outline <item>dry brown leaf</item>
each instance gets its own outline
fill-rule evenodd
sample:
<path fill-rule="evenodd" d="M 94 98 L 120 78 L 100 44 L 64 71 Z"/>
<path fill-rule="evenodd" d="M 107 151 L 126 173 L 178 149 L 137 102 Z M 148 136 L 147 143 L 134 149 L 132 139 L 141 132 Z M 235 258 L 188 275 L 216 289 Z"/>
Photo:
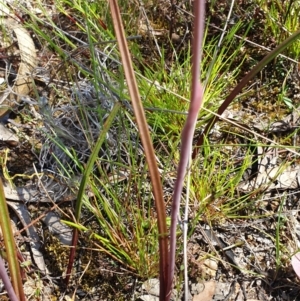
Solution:
<path fill-rule="evenodd" d="M 4 192 L 6 199 L 16 201 L 20 201 L 25 203 L 32 202 L 53 202 L 64 199 L 65 200 L 72 201 L 76 199 L 76 194 L 70 189 L 66 190 L 67 186 L 62 183 L 49 179 L 46 174 L 45 177 L 40 178 L 43 186 L 41 191 L 35 183 L 17 187 L 13 187 L 7 182 L 3 183 Z M 86 192 L 89 198 L 93 196 L 93 193 L 87 190 Z"/>
<path fill-rule="evenodd" d="M 32 221 L 29 213 L 25 204 L 23 204 L 19 202 L 13 202 L 7 201 L 8 206 L 13 210 L 19 219 L 25 229 L 26 234 L 29 239 L 29 243 L 31 250 L 32 256 L 37 266 L 43 273 L 48 274 L 49 274 L 49 272 L 44 261 L 44 259 L 43 255 L 40 250 L 41 248 L 41 244 L 39 236 L 34 226 L 30 225 Z"/>
<path fill-rule="evenodd" d="M 6 199 L 17 201 L 25 202 L 26 203 L 33 199 L 36 200 L 36 195 L 37 197 L 38 193 L 36 185 L 32 185 L 24 187 L 12 187 L 9 183 L 5 182 L 4 181 L 3 186 L 4 192 Z"/>
<path fill-rule="evenodd" d="M 17 38 L 19 50 L 20 50 L 21 62 L 19 66 L 17 78 L 15 82 L 15 86 L 14 91 L 17 93 L 18 97 L 26 95 L 29 93 L 31 84 L 31 77 L 30 75 L 36 66 L 36 50 L 32 39 L 27 30 L 15 21 L 13 19 L 9 19 L 8 22 L 13 30 Z"/>
<path fill-rule="evenodd" d="M 3 26 L 8 30 L 12 30 L 16 36 L 18 43 L 20 54 L 21 61 L 19 67 L 17 77 L 14 84 L 13 91 L 17 95 L 16 100 L 19 101 L 20 97 L 26 95 L 30 92 L 31 82 L 31 74 L 36 67 L 36 51 L 33 40 L 27 30 L 24 28 L 12 18 L 7 18 L 2 20 Z M 0 116 L 4 115 L 14 104 L 14 97 L 11 92 L 11 88 L 10 88 L 3 92 L 0 100 L 1 108 L 0 112 Z"/>
<path fill-rule="evenodd" d="M 211 301 L 215 293 L 216 289 L 216 284 L 214 281 L 204 282 L 204 288 L 202 292 L 200 294 L 193 296 L 193 301 Z"/>

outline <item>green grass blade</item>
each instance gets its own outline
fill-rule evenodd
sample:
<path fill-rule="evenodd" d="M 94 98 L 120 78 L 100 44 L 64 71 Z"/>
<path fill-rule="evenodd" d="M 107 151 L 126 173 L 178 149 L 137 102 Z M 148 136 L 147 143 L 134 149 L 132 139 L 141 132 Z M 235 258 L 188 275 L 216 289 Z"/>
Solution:
<path fill-rule="evenodd" d="M 21 301 L 25 301 L 25 297 L 23 289 L 22 279 L 21 278 L 20 269 L 17 257 L 16 248 L 12 231 L 10 219 L 3 188 L 2 180 L 0 179 L 0 224 L 6 249 L 7 256 L 8 262 L 11 278 L 12 284 L 16 294 Z"/>
<path fill-rule="evenodd" d="M 102 132 L 101 132 L 91 155 L 89 159 L 80 184 L 77 200 L 75 208 L 75 215 L 76 221 L 79 221 L 80 216 L 81 212 L 83 198 L 84 196 L 85 190 L 89 177 L 93 170 L 93 167 L 97 158 L 98 158 L 100 149 L 101 149 L 102 145 L 106 138 L 106 136 L 111 126 L 113 121 L 117 114 L 121 106 L 121 104 L 120 103 L 116 103 L 107 119 L 104 124 Z"/>
<path fill-rule="evenodd" d="M 93 167 L 97 158 L 102 145 L 106 138 L 107 133 L 109 130 L 115 117 L 120 109 L 121 105 L 120 103 L 116 103 L 104 124 L 102 132 L 101 132 L 89 159 L 85 170 L 83 174 L 79 189 L 76 203 L 75 208 L 75 216 L 76 222 L 79 222 L 82 206 L 84 198 L 85 189 L 88 182 L 89 177 L 93 170 Z M 73 248 L 72 248 L 70 253 L 66 279 L 66 284 L 68 284 L 70 277 L 70 275 L 74 260 L 75 256 L 76 247 L 78 239 L 78 230 L 79 229 L 75 228 L 73 234 L 72 244 Z"/>

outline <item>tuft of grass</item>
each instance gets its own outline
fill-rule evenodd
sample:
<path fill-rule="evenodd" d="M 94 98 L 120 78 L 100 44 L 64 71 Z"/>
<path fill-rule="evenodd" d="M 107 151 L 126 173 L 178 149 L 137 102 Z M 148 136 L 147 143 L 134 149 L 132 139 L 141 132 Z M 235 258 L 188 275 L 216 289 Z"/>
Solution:
<path fill-rule="evenodd" d="M 270 1 L 261 0 L 257 1 L 257 5 L 263 12 L 265 14 L 264 31 L 266 35 L 270 34 L 277 43 L 281 43 L 290 35 L 296 31 L 300 28 L 299 21 L 300 5 L 298 1 L 294 1 L 292 0 L 283 2 L 279 1 Z M 299 53 L 300 42 L 296 41 L 294 44 L 290 45 L 287 49 L 288 55 L 295 58 L 299 57 L 300 51 Z"/>

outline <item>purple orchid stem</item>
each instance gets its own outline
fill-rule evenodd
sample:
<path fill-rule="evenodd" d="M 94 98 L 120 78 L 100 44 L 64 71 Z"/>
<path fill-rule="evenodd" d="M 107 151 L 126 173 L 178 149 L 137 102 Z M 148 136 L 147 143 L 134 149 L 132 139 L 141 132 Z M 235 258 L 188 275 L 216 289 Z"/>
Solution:
<path fill-rule="evenodd" d="M 1 278 L 6 289 L 8 295 L 11 301 L 18 301 L 18 299 L 16 295 L 11 282 L 7 273 L 2 257 L 0 255 L 0 278 Z"/>
<path fill-rule="evenodd" d="M 170 300 L 172 286 L 175 266 L 176 242 L 176 230 L 177 226 L 180 202 L 184 179 L 191 155 L 193 137 L 199 111 L 203 102 L 203 88 L 200 82 L 200 67 L 202 52 L 202 44 L 204 31 L 205 11 L 205 0 L 194 0 L 194 12 L 195 16 L 194 25 L 194 35 L 192 49 L 192 83 L 191 100 L 187 119 L 181 135 L 181 152 L 180 159 L 177 171 L 177 177 L 174 188 L 171 219 L 170 242 L 170 254 L 169 258 L 170 262 L 168 272 L 169 276 L 169 280 L 167 288 L 168 296 L 166 300 Z"/>

